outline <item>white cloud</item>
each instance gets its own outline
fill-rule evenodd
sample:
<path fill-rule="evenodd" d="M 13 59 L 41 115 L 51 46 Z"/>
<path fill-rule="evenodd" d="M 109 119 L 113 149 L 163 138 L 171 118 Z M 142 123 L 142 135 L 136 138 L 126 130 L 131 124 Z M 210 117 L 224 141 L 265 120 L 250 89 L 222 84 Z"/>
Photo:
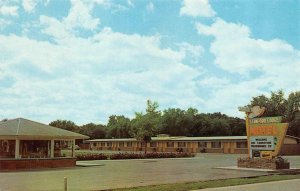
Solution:
<path fill-rule="evenodd" d="M 5 19 L 0 18 L 0 30 L 4 29 L 5 27 L 11 24 L 11 21 L 9 21 Z"/>
<path fill-rule="evenodd" d="M 192 45 L 188 43 L 184 42 L 184 43 L 179 44 L 180 48 L 181 51 L 185 53 L 186 57 L 187 58 L 191 59 L 190 63 L 193 65 L 199 65 L 199 60 L 203 54 L 205 50 L 204 49 L 201 45 Z"/>
<path fill-rule="evenodd" d="M 9 16 L 18 16 L 18 8 L 20 7 L 16 6 L 0 6 L 0 15 Z"/>
<path fill-rule="evenodd" d="M 28 12 L 32 12 L 37 4 L 38 4 L 39 0 L 23 0 L 22 3 L 22 5 L 25 11 Z"/>
<path fill-rule="evenodd" d="M 89 3 L 85 3 L 82 1 L 75 0 L 71 0 L 71 7 L 68 16 L 64 18 L 63 22 L 67 25 L 67 28 L 72 28 L 70 29 L 77 28 L 77 27 L 86 29 L 93 30 L 100 24 L 100 19 L 98 18 L 93 18 L 91 14 L 91 12 L 94 6 L 94 4 Z M 97 3 L 102 3 L 102 1 L 100 2 L 97 1 Z"/>
<path fill-rule="evenodd" d="M 210 46 L 210 52 L 214 54 L 215 58 L 214 63 L 225 71 L 234 75 L 233 78 L 240 79 L 223 83 L 224 77 L 200 80 L 199 85 L 210 85 L 214 88 L 209 99 L 205 103 L 205 108 L 211 108 L 210 111 L 222 111 L 230 115 L 239 115 L 236 108 L 250 103 L 251 97 L 269 93 L 269 91 L 276 91 L 279 89 L 283 89 L 288 93 L 292 91 L 299 91 L 300 85 L 298 78 L 300 75 L 300 51 L 296 49 L 286 42 L 279 39 L 275 39 L 268 41 L 260 39 L 255 39 L 251 37 L 251 31 L 247 26 L 240 24 L 227 22 L 219 18 L 210 27 L 197 22 L 196 27 L 200 35 L 210 35 L 215 37 Z"/>
<path fill-rule="evenodd" d="M 230 80 L 224 77 L 220 78 L 219 78 L 212 76 L 211 77 L 207 77 L 199 81 L 199 85 L 206 87 L 210 87 L 210 89 L 217 89 L 227 85 L 231 84 Z"/>
<path fill-rule="evenodd" d="M 97 29 L 100 23 L 100 18 L 94 18 L 91 14 L 96 4 L 105 4 L 106 1 L 97 0 L 91 1 L 83 1 L 71 0 L 71 7 L 67 16 L 62 19 L 61 21 L 55 18 L 42 15 L 40 17 L 40 23 L 43 27 L 43 32 L 48 35 L 54 37 L 55 41 L 63 43 L 69 39 L 77 35 L 77 30 L 83 29 L 93 31 Z"/>
<path fill-rule="evenodd" d="M 127 3 L 130 7 L 135 7 L 134 3 L 130 0 L 128 0 Z"/>
<path fill-rule="evenodd" d="M 184 0 L 183 5 L 180 10 L 180 15 L 184 15 L 196 17 L 213 17 L 217 14 L 215 12 L 211 7 L 211 6 L 208 1 L 209 0 Z"/>
<path fill-rule="evenodd" d="M 152 13 L 154 10 L 154 4 L 151 2 L 149 2 L 146 7 L 147 11 L 147 12 Z"/>
<path fill-rule="evenodd" d="M 42 120 L 46 122 L 59 118 L 71 119 L 79 123 L 105 121 L 109 115 L 116 114 L 133 115 L 135 111 L 144 111 L 146 99 L 152 99 L 158 101 L 162 106 L 187 107 L 200 105 L 204 101 L 196 95 L 197 85 L 194 79 L 199 76 L 199 71 L 182 63 L 185 53 L 167 48 L 160 48 L 160 38 L 156 36 L 144 36 L 136 34 L 130 35 L 115 32 L 108 28 L 87 39 L 72 36 L 62 44 L 55 44 L 35 40 L 13 35 L 8 36 L 0 35 L 0 49 L 2 56 L 0 68 L 1 81 L 6 77 L 12 78 L 13 83 L 6 86 L 0 84 L 0 92 L 2 96 L 0 104 L 6 106 L 0 111 L 2 118 L 21 116 Z M 54 22 L 58 28 L 47 28 L 48 32 L 54 33 L 58 36 L 64 36 L 64 28 L 60 31 L 60 24 L 48 16 L 40 19 L 45 19 L 49 22 Z"/>
<path fill-rule="evenodd" d="M 298 64 L 294 62 L 300 59 L 299 55 L 299 51 L 294 49 L 291 45 L 286 42 L 279 39 L 275 39 L 270 41 L 266 41 L 261 39 L 257 39 L 251 38 L 251 34 L 249 28 L 246 26 L 241 24 L 229 23 L 221 19 L 217 19 L 210 27 L 199 23 L 196 26 L 200 34 L 211 35 L 215 38 L 211 45 L 210 50 L 215 56 L 215 63 L 223 69 L 229 72 L 234 73 L 246 74 L 252 71 L 260 71 L 270 75 L 282 71 L 286 66 L 294 67 Z"/>

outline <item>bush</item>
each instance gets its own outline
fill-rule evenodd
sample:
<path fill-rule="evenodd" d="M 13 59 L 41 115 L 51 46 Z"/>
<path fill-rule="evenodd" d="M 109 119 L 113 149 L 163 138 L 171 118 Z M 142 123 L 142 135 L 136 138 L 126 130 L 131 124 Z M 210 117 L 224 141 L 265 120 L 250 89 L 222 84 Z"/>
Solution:
<path fill-rule="evenodd" d="M 109 155 L 101 154 L 103 153 L 95 154 L 89 154 L 87 153 L 75 155 L 78 161 L 83 160 L 105 160 L 109 159 L 111 160 L 130 159 L 137 159 L 164 158 L 176 158 L 193 157 L 196 155 L 195 154 L 183 152 L 179 153 L 175 153 L 159 152 L 154 152 L 150 153 L 145 153 L 147 154 L 141 153 L 118 153 Z"/>
<path fill-rule="evenodd" d="M 101 153 L 99 154 L 84 154 L 76 155 L 76 157 L 78 161 L 83 160 L 107 160 L 108 158 L 108 156 Z"/>
<path fill-rule="evenodd" d="M 157 152 L 154 152 L 150 153 L 145 153 L 147 154 L 142 153 L 138 154 L 139 153 L 119 153 L 110 155 L 110 159 L 112 160 L 123 159 L 139 159 L 156 158 L 179 158 L 190 157 L 194 157 L 195 155 L 195 154 L 183 152 L 181 153 L 165 153 Z"/>

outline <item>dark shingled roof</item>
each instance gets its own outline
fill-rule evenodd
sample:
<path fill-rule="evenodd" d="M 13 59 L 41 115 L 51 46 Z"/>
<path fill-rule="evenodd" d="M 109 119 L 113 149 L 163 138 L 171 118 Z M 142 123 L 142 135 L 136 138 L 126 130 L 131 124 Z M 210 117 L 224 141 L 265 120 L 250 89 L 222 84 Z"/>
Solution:
<path fill-rule="evenodd" d="M 62 139 L 88 139 L 89 137 L 81 134 L 69 131 L 51 126 L 25 119 L 21 118 L 17 118 L 15 119 L 9 120 L 2 122 L 0 122 L 0 137 L 7 137 L 5 136 L 24 138 L 48 138 L 53 139 L 51 138 Z"/>

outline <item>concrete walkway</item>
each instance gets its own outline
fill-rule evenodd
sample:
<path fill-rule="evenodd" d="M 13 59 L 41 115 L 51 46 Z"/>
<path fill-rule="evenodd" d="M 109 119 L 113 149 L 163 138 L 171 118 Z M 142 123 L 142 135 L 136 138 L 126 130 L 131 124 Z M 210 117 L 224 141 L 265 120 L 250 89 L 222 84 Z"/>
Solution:
<path fill-rule="evenodd" d="M 263 183 L 249 184 L 236 186 L 222 187 L 216 188 L 212 188 L 197 190 L 195 191 L 270 191 L 268 190 L 275 191 L 299 191 L 300 189 L 300 179 L 295 179 L 293 180 L 289 180 L 275 181 Z"/>

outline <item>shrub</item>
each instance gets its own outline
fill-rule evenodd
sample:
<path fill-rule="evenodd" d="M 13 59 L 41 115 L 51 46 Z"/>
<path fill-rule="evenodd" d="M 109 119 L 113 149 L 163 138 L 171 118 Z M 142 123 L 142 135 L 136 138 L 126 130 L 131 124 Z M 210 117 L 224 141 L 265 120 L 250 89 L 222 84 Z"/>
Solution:
<path fill-rule="evenodd" d="M 155 158 L 177 158 L 190 157 L 194 157 L 195 155 L 195 154 L 183 152 L 181 153 L 165 153 L 157 152 L 154 152 L 150 153 L 145 153 L 147 154 L 141 153 L 119 153 L 110 155 L 110 159 L 112 160 L 123 159 L 138 159 Z"/>
<path fill-rule="evenodd" d="M 107 160 L 108 158 L 108 156 L 101 153 L 99 154 L 84 154 L 76 155 L 77 160 Z"/>
<path fill-rule="evenodd" d="M 124 159 L 138 159 L 145 158 L 144 154 L 134 153 L 118 153 L 116 154 L 111 154 L 110 157 L 111 160 Z"/>
<path fill-rule="evenodd" d="M 145 153 L 147 154 L 141 153 L 119 153 L 108 155 L 102 154 L 104 153 L 94 154 L 90 154 L 86 153 L 84 154 L 80 154 L 76 155 L 76 157 L 78 161 L 83 160 L 105 160 L 109 159 L 113 160 L 128 159 L 137 159 L 164 158 L 176 158 L 193 157 L 196 155 L 195 154 L 183 152 L 179 153 L 175 153 L 159 152 L 153 152 L 151 153 Z"/>

